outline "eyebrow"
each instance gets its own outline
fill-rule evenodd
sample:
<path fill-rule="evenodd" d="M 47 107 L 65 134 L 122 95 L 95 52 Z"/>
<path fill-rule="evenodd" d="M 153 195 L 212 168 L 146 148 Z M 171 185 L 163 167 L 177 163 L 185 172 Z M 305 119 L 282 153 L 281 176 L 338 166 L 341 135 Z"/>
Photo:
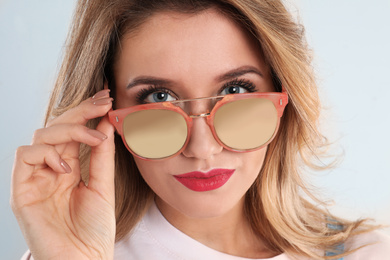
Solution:
<path fill-rule="evenodd" d="M 225 81 L 231 79 L 236 78 L 249 73 L 253 73 L 258 75 L 263 78 L 264 77 L 262 73 L 256 68 L 252 66 L 243 66 L 229 71 L 220 76 L 217 77 L 217 81 L 222 82 L 220 81 Z"/>
<path fill-rule="evenodd" d="M 137 85 L 169 85 L 173 84 L 173 82 L 169 80 L 158 78 L 150 76 L 139 76 L 141 77 L 137 77 L 133 80 L 127 85 L 126 89 L 129 89 Z"/>
<path fill-rule="evenodd" d="M 221 75 L 216 77 L 216 81 L 220 82 L 229 80 L 230 79 L 236 78 L 249 73 L 253 73 L 259 75 L 260 77 L 264 77 L 262 73 L 256 68 L 252 66 L 243 66 L 229 71 Z M 134 79 L 127 85 L 126 89 L 129 89 L 135 86 L 140 85 L 174 85 L 174 82 L 166 79 L 149 76 L 139 76 Z"/>

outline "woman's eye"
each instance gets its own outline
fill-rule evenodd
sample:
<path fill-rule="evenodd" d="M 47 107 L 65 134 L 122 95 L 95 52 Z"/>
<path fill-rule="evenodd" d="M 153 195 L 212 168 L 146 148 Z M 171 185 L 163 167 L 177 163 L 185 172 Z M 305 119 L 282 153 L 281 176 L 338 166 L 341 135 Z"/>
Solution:
<path fill-rule="evenodd" d="M 165 92 L 161 92 L 161 91 L 159 92 L 155 92 L 148 95 L 145 99 L 146 102 L 149 103 L 161 102 L 172 101 L 177 100 L 169 94 Z"/>
<path fill-rule="evenodd" d="M 242 93 L 246 93 L 249 91 L 246 88 L 237 86 L 231 86 L 224 88 L 220 93 L 219 95 L 238 94 Z"/>

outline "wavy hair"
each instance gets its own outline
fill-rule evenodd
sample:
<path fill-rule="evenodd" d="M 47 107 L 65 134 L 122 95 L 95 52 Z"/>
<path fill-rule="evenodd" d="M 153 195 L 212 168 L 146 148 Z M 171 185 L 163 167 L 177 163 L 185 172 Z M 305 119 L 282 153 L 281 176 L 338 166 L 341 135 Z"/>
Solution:
<path fill-rule="evenodd" d="M 371 229 L 360 220 L 353 222 L 343 220 L 330 215 L 326 209 L 326 205 L 314 196 L 304 178 L 304 168 L 326 169 L 332 165 L 318 165 L 319 159 L 327 145 L 327 141 L 318 130 L 318 123 L 321 107 L 314 72 L 311 64 L 312 60 L 311 53 L 305 41 L 303 26 L 297 23 L 280 0 L 94 0 L 79 0 L 75 12 L 66 44 L 65 54 L 48 107 L 45 122 L 71 108 L 103 88 L 105 80 L 109 83 L 112 94 L 115 98 L 115 79 L 113 75 L 113 68 L 120 49 L 120 41 L 125 34 L 134 32 L 156 12 L 169 11 L 194 14 L 213 7 L 240 25 L 251 34 L 258 43 L 272 74 L 275 89 L 280 90 L 283 84 L 288 93 L 290 102 L 287 106 L 277 135 L 268 148 L 264 164 L 255 182 L 246 193 L 245 204 L 246 215 L 254 232 L 266 242 L 269 249 L 278 252 L 285 252 L 293 256 L 306 256 L 319 259 L 330 259 L 338 257 L 324 257 L 323 251 L 328 250 L 352 236 Z M 120 138 L 117 134 L 115 138 L 116 152 L 116 170 L 115 177 L 117 241 L 121 239 L 135 226 L 146 210 L 154 195 L 141 176 L 130 153 L 126 149 Z M 88 182 L 89 148 L 81 145 L 80 157 L 83 181 Z M 93 128 L 97 126 L 99 119 L 88 121 L 88 126 Z M 330 228 L 335 220 L 342 229 Z"/>

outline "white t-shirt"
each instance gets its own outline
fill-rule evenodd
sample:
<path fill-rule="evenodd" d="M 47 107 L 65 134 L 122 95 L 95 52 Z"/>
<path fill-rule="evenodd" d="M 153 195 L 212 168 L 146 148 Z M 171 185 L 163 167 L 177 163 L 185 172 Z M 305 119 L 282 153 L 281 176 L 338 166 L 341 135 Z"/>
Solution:
<path fill-rule="evenodd" d="M 219 252 L 204 245 L 183 233 L 170 224 L 162 215 L 155 204 L 152 205 L 146 214 L 129 235 L 116 244 L 114 260 L 138 260 L 142 259 L 155 260 L 196 260 L 249 260 L 246 258 L 238 257 Z M 390 260 L 390 237 L 376 231 L 361 235 L 351 239 L 345 244 L 345 248 L 357 248 L 363 245 L 369 244 L 377 242 L 376 244 L 365 247 L 350 255 L 344 258 L 344 260 Z M 284 253 L 269 259 L 276 260 L 293 260 Z"/>
<path fill-rule="evenodd" d="M 154 202 L 145 215 L 132 231 L 123 239 L 116 243 L 114 260 L 212 260 L 248 260 L 250 259 L 230 255 L 217 251 L 206 246 L 188 236 L 177 229 L 168 222 L 160 212 Z M 354 249 L 366 244 L 377 243 L 365 247 L 352 254 L 348 255 L 344 260 L 390 260 L 390 237 L 376 231 L 354 237 L 345 244 L 345 247 Z M 270 260 L 293 260 L 285 254 L 281 254 L 272 258 L 267 258 Z M 33 260 L 28 251 L 21 260 Z"/>

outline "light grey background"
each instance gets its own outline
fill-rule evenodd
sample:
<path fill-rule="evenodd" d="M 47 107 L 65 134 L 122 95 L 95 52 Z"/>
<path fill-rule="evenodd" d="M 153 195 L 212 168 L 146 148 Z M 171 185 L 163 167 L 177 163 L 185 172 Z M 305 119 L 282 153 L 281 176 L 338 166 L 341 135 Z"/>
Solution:
<path fill-rule="evenodd" d="M 390 88 L 390 0 L 363 1 L 359 0 L 291 0 L 291 7 L 305 25 L 308 40 L 315 53 L 315 68 L 318 74 L 324 108 L 323 127 L 333 141 L 338 141 L 338 146 L 345 150 L 344 160 L 337 169 L 313 174 L 313 181 L 320 188 L 314 192 L 322 193 L 324 199 L 334 199 L 336 206 L 332 207 L 333 212 L 350 219 L 362 217 L 372 217 L 381 223 L 390 224 Z M 41 127 L 46 106 L 59 64 L 63 46 L 75 1 L 71 0 L 0 0 L 0 88 L 3 98 L 0 104 L 1 135 L 0 142 L 0 173 L 2 179 L 0 183 L 0 259 L 18 259 L 27 248 L 9 206 L 9 190 L 14 152 L 18 146 L 29 144 L 34 130 Z M 390 234 L 389 228 L 385 231 Z"/>

